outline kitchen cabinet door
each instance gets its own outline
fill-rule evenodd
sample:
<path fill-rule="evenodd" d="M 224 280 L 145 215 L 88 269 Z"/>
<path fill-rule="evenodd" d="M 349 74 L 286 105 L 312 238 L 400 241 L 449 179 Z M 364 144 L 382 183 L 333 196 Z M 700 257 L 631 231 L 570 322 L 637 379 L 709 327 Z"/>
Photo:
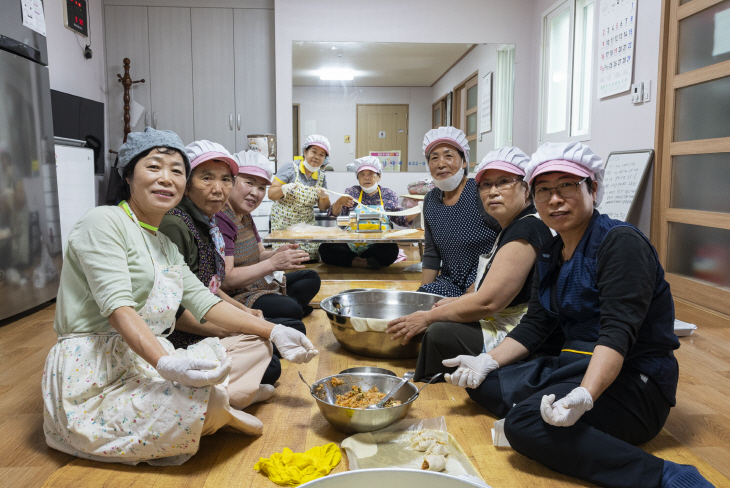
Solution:
<path fill-rule="evenodd" d="M 193 91 L 194 109 L 194 130 L 196 140 L 204 139 L 219 143 L 232 152 L 236 152 L 236 112 L 234 90 L 234 29 L 233 10 L 224 8 L 191 8 L 192 30 Z"/>
<path fill-rule="evenodd" d="M 150 83 L 152 112 L 151 123 L 157 129 L 175 131 L 186 145 L 195 139 L 193 116 L 193 72 L 191 44 L 192 40 L 191 27 L 191 13 L 189 8 L 157 7 L 148 7 L 150 67 Z"/>
<path fill-rule="evenodd" d="M 252 134 L 275 133 L 276 128 L 275 117 L 275 66 L 274 43 L 274 10 L 262 9 L 234 9 L 235 88 L 236 106 L 236 118 L 240 117 L 241 123 L 236 128 L 236 149 L 240 151 L 248 147 L 247 135 Z"/>
<path fill-rule="evenodd" d="M 132 131 L 143 131 L 146 124 L 150 124 L 149 119 L 151 111 L 150 91 L 149 50 L 147 6 L 106 6 L 105 11 L 105 38 L 107 93 L 107 110 L 109 125 L 109 149 L 118 150 L 122 143 L 124 125 L 123 98 L 124 90 L 116 75 L 124 75 L 123 58 L 130 58 L 130 75 L 133 80 L 146 79 L 145 83 L 134 84 L 130 91 L 130 98 L 148 110 L 135 126 L 131 126 Z M 114 155 L 109 155 L 113 163 Z"/>

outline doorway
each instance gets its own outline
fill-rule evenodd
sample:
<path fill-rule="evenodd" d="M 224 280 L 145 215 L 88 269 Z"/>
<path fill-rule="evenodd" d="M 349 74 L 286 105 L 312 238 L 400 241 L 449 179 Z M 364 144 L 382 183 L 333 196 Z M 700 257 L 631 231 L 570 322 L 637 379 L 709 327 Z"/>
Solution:
<path fill-rule="evenodd" d="M 372 151 L 400 151 L 401 157 L 401 172 L 408 171 L 408 105 L 372 104 L 357 104 L 357 123 L 356 158 L 367 156 Z"/>

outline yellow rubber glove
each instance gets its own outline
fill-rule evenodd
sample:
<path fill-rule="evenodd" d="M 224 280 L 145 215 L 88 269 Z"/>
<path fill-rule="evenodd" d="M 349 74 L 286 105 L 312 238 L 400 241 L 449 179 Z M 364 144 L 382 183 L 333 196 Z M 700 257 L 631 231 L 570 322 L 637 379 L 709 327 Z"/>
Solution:
<path fill-rule="evenodd" d="M 270 458 L 262 458 L 255 464 L 254 469 L 262 472 L 268 476 L 270 480 L 279 485 L 295 487 L 326 475 L 341 461 L 341 453 L 339 447 L 334 443 L 330 443 L 323 446 L 316 446 L 303 453 L 294 453 L 288 448 L 284 448 L 282 453 L 273 453 Z"/>

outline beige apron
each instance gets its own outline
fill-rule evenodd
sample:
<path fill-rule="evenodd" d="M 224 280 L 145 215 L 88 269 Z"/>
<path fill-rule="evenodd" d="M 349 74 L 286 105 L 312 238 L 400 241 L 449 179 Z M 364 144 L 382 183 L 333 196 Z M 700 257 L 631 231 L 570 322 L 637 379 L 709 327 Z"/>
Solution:
<path fill-rule="evenodd" d="M 479 321 L 482 328 L 484 343 L 483 352 L 489 352 L 502 342 L 507 335 L 520 323 L 522 316 L 527 312 L 527 304 L 521 304 L 513 307 L 506 308 L 500 312 L 494 314 Z M 480 255 L 475 283 L 474 292 L 478 290 L 484 276 L 498 248 L 502 232 L 499 233 L 489 254 Z M 538 213 L 523 216 L 522 218 L 530 217 L 539 218 Z"/>

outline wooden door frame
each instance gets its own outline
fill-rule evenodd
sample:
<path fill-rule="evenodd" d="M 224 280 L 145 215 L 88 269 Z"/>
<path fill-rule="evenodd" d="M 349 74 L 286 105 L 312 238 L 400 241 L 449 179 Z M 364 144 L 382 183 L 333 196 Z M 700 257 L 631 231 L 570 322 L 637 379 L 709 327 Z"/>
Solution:
<path fill-rule="evenodd" d="M 448 93 L 447 93 L 432 104 L 431 121 L 432 128 L 437 128 L 441 126 L 446 126 L 446 104 Z M 433 126 L 434 111 L 437 105 L 441 105 L 442 114 L 441 115 L 441 120 L 438 126 L 436 127 Z"/>
<path fill-rule="evenodd" d="M 679 6 L 679 0 L 663 0 L 661 11 L 659 67 L 658 71 L 655 140 L 655 160 L 651 216 L 651 240 L 657 250 L 661 264 L 666 268 L 668 264 L 669 230 L 670 222 L 689 224 L 730 230 L 730 219 L 727 214 L 712 212 L 671 208 L 672 156 L 730 152 L 730 137 L 711 139 L 673 142 L 676 89 L 686 87 L 730 76 L 730 61 L 725 61 L 677 75 L 678 36 L 679 24 L 681 20 L 720 3 L 722 0 L 696 0 Z M 730 327 L 730 307 L 727 303 L 728 291 L 685 276 L 678 275 L 667 271 L 666 278 L 672 288 L 679 318 L 697 321 L 698 316 L 702 320 Z"/>
<path fill-rule="evenodd" d="M 292 106 L 297 108 L 297 133 L 298 143 L 294 147 L 294 152 L 293 157 L 299 156 L 303 156 L 301 153 L 302 140 L 301 135 L 301 103 L 293 103 Z"/>
<path fill-rule="evenodd" d="M 407 120 L 406 134 L 407 138 L 405 159 L 408 157 L 408 145 L 410 141 L 409 128 L 410 120 L 409 116 L 410 110 L 410 105 L 407 103 L 392 103 L 388 104 L 374 103 L 358 103 L 356 106 L 356 146 L 355 150 L 356 156 L 359 152 L 360 137 L 358 136 L 359 132 L 359 122 L 358 107 L 363 106 L 403 106 L 407 107 L 406 122 Z M 408 161 L 403 162 L 404 156 L 402 153 L 401 168 L 400 172 L 408 172 Z"/>

